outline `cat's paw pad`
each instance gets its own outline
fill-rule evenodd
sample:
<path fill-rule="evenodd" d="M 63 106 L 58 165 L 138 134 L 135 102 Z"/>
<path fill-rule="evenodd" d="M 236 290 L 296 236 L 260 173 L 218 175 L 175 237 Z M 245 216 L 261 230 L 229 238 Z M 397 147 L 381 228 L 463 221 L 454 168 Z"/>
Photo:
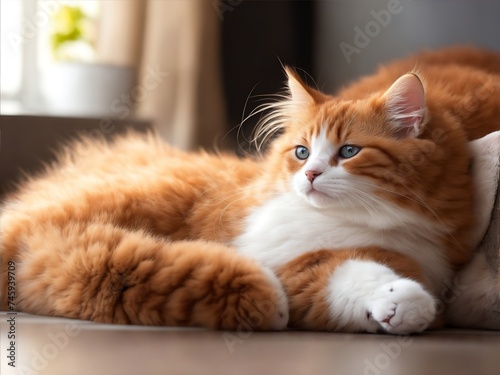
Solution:
<path fill-rule="evenodd" d="M 382 285 L 376 291 L 373 299 L 369 307 L 369 314 L 371 314 L 371 318 L 378 322 L 384 331 L 394 334 L 408 334 L 425 330 L 435 318 L 436 311 L 434 298 L 415 281 L 406 279 L 402 279 Z"/>

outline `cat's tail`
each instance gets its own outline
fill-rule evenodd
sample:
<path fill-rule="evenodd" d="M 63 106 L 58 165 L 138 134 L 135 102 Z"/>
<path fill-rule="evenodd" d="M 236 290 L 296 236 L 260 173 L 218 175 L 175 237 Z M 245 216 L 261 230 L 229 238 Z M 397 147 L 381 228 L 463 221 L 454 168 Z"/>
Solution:
<path fill-rule="evenodd" d="M 15 279 L 15 298 L 9 300 L 8 283 L 3 279 L 1 309 L 6 310 L 14 304 L 16 310 L 37 314 L 89 320 L 106 323 L 181 326 L 200 326 L 221 329 L 280 329 L 286 327 L 288 319 L 288 305 L 280 284 L 273 274 L 250 260 L 240 256 L 230 248 L 216 243 L 197 241 L 171 242 L 138 230 L 132 231 L 109 224 L 92 224 L 77 222 L 60 226 L 48 223 L 38 226 L 33 232 L 26 228 L 15 240 L 4 233 L 2 255 L 2 274 L 4 278 L 10 275 Z"/>

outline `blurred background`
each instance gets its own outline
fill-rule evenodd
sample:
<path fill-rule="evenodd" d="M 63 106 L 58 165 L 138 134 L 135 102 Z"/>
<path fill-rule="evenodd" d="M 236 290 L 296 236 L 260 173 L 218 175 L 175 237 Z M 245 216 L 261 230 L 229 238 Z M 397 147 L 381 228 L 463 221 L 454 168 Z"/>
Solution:
<path fill-rule="evenodd" d="M 152 127 L 171 143 L 184 149 L 221 148 L 245 149 L 259 116 L 252 116 L 239 128 L 242 121 L 259 105 L 270 99 L 269 95 L 283 90 L 285 80 L 282 64 L 297 67 L 307 82 L 331 94 L 354 78 L 373 71 L 379 64 L 423 49 L 458 44 L 471 44 L 500 51 L 500 0 L 343 0 L 315 1 L 187 0 L 1 0 L 0 102 L 2 142 L 0 153 L 3 171 L 2 179 L 10 178 L 20 166 L 29 170 L 35 158 L 50 158 L 48 151 L 56 141 L 76 132 L 111 136 L 127 125 L 140 129 Z"/>

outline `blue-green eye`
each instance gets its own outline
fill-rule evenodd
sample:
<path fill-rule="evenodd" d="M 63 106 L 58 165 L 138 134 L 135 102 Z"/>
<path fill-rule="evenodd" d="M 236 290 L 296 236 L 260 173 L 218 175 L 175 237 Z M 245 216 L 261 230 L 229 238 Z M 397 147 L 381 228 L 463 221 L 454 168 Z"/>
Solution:
<path fill-rule="evenodd" d="M 339 156 L 343 158 L 348 159 L 353 157 L 358 154 L 361 149 L 361 148 L 356 146 L 350 145 L 344 145 L 339 151 Z"/>
<path fill-rule="evenodd" d="M 309 156 L 310 154 L 309 149 L 303 146 L 297 146 L 295 152 L 296 157 L 300 160 L 306 160 Z"/>

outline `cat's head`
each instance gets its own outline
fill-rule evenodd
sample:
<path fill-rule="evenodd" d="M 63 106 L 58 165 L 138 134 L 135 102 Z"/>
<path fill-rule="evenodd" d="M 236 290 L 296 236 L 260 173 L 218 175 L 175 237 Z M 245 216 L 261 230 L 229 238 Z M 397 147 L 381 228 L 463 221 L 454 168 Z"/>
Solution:
<path fill-rule="evenodd" d="M 355 210 L 362 215 L 380 216 L 380 210 L 394 205 L 436 217 L 433 207 L 444 209 L 448 198 L 457 201 L 460 188 L 467 187 L 468 155 L 463 134 L 447 131 L 457 124 L 448 123 L 440 117 L 432 120 L 426 105 L 426 97 L 423 82 L 414 74 L 403 75 L 384 92 L 367 95 L 365 99 L 352 101 L 326 95 L 304 84 L 297 74 L 287 68 L 289 97 L 275 106 L 275 111 L 270 116 L 271 120 L 262 129 L 271 131 L 282 127 L 284 133 L 274 141 L 270 151 L 274 175 L 281 179 L 283 185 L 314 206 L 320 208 L 330 207 Z"/>

